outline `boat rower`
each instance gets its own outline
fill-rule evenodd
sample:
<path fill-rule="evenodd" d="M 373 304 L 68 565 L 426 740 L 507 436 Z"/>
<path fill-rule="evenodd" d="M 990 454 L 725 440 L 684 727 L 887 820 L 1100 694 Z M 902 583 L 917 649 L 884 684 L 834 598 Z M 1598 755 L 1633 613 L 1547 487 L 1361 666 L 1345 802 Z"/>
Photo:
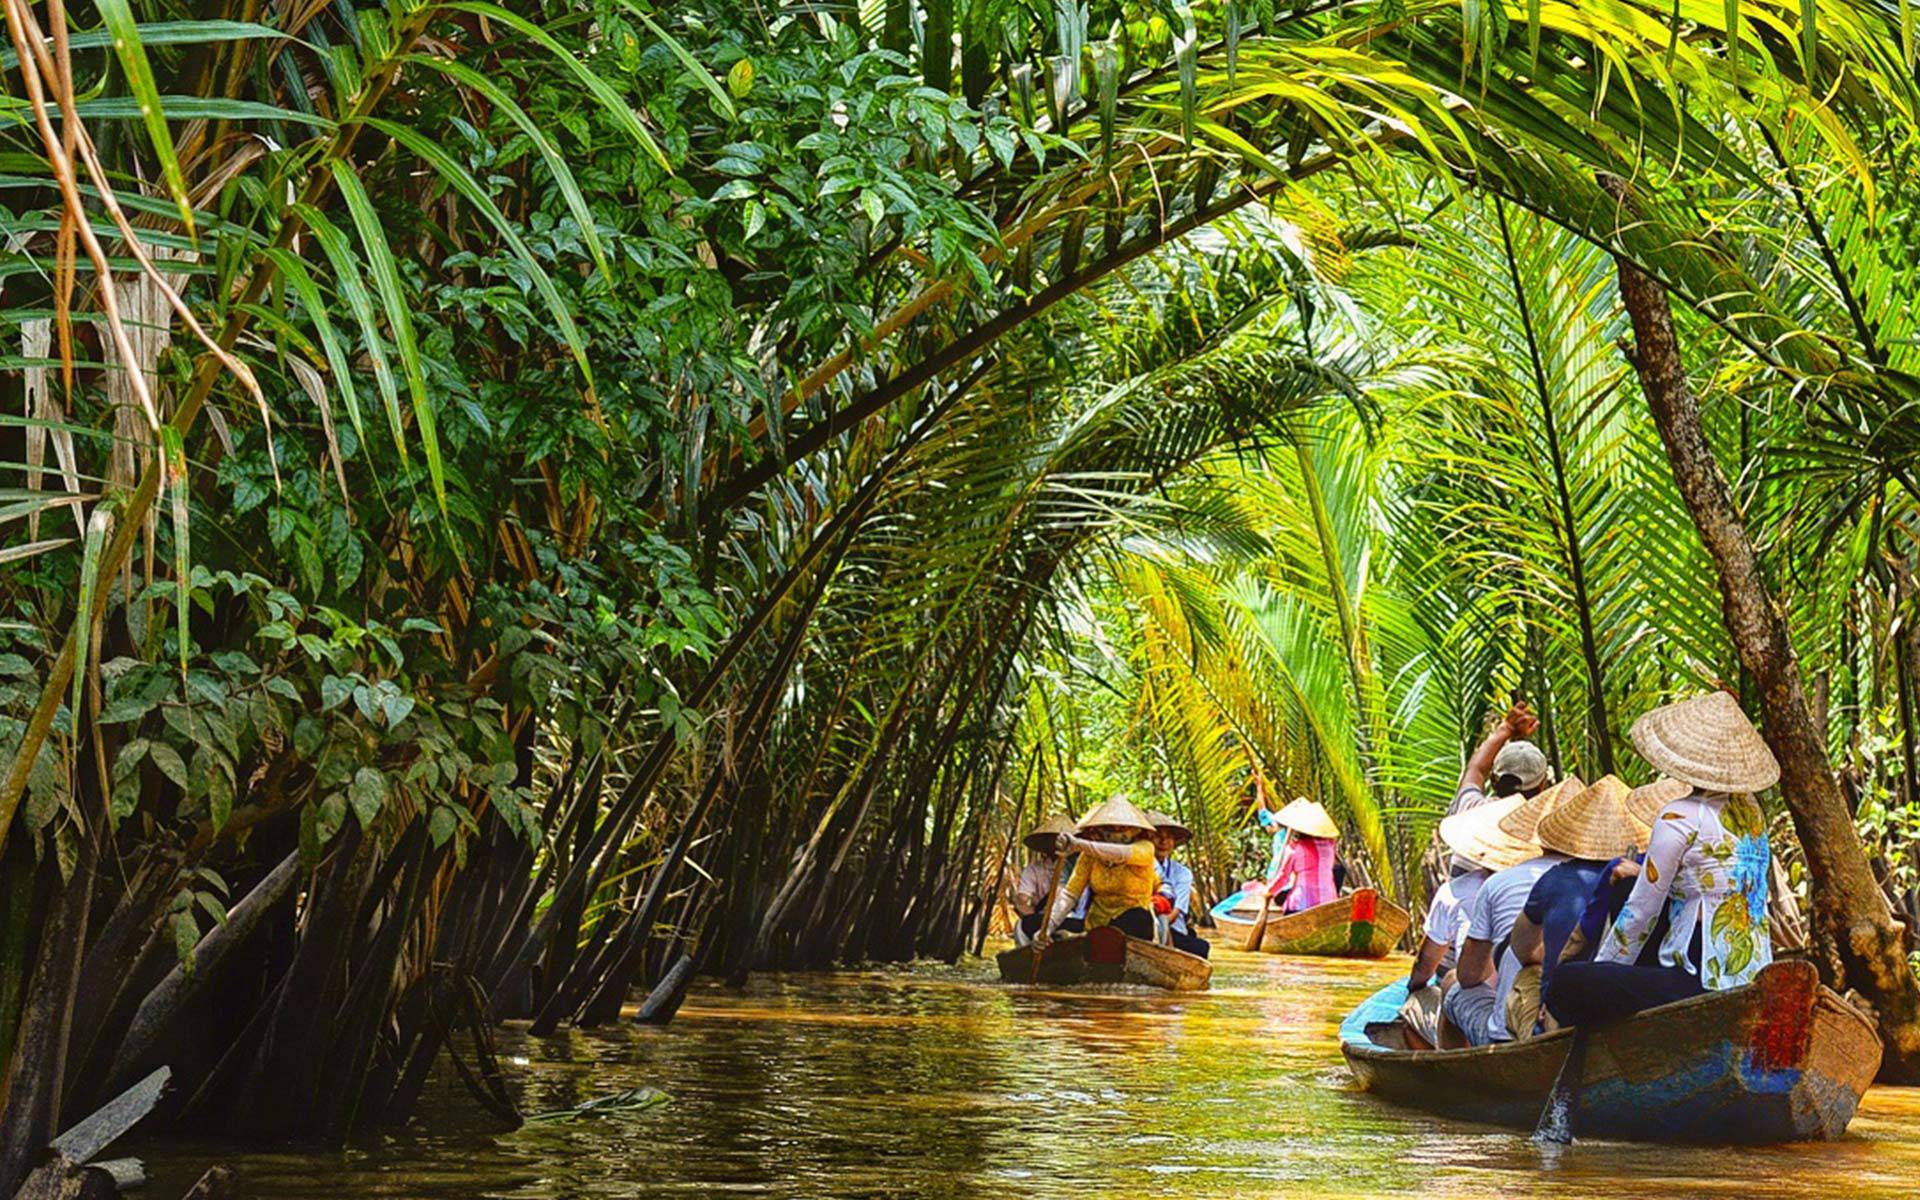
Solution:
<path fill-rule="evenodd" d="M 1152 940 L 1155 929 L 1150 907 L 1160 880 L 1151 836 L 1154 828 L 1146 814 L 1122 797 L 1115 796 L 1096 808 L 1081 823 L 1076 833 L 1057 836 L 1058 853 L 1079 855 L 1070 879 L 1063 887 L 1035 944 L 1045 944 L 1067 919 L 1067 915 L 1083 896 L 1090 894 L 1085 923 L 1088 930 L 1108 925 L 1141 940 Z"/>
<path fill-rule="evenodd" d="M 1281 913 L 1299 912 L 1336 899 L 1338 895 L 1334 872 L 1339 829 L 1323 805 L 1300 797 L 1282 808 L 1273 818 L 1276 824 L 1291 832 L 1285 852 L 1270 885 L 1269 894 L 1275 897 L 1285 897 Z"/>
<path fill-rule="evenodd" d="M 1057 872 L 1072 869 L 1070 864 L 1063 864 L 1058 851 L 1059 835 L 1074 831 L 1072 819 L 1064 815 L 1057 815 L 1040 822 L 1022 841 L 1032 855 L 1015 882 L 1012 894 L 1013 907 L 1020 916 L 1013 933 L 1017 944 L 1024 945 L 1031 941 L 1041 925 Z M 1060 932 L 1079 933 L 1084 931 L 1085 898 L 1082 903 L 1061 925 Z"/>

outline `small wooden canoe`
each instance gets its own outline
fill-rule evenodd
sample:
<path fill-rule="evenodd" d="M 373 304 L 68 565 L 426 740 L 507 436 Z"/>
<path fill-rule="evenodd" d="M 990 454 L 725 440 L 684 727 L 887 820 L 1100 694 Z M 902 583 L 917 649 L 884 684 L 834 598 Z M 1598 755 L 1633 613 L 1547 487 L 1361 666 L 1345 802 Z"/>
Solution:
<path fill-rule="evenodd" d="M 1264 953 L 1297 955 L 1380 958 L 1390 953 L 1412 921 L 1408 911 L 1381 897 L 1372 889 L 1360 889 L 1351 894 L 1297 913 L 1270 916 L 1259 947 Z"/>
<path fill-rule="evenodd" d="M 1819 981 L 1814 967 L 1803 960 L 1772 963 L 1749 985 L 1669 1004 L 1591 1032 L 1574 1128 L 1581 1137 L 1717 1144 L 1760 1144 L 1837 1138 L 1844 1132 L 1881 1062 L 1881 1044 L 1870 1020 Z M 1406 1050 L 1393 1014 L 1406 993 L 1397 983 L 1362 1005 L 1342 1027 L 1343 1053 L 1359 1085 L 1390 1100 L 1460 1119 L 1525 1128 L 1533 1128 L 1572 1041 L 1571 1029 L 1499 1046 L 1458 1050 Z"/>
<path fill-rule="evenodd" d="M 1002 951 L 996 960 L 1003 983 L 1065 985 L 1101 983 L 1122 983 L 1176 990 L 1196 990 L 1208 988 L 1213 968 L 1207 959 L 1169 947 L 1129 937 L 1110 927 L 1101 927 L 1085 935 L 1056 938 L 1042 952 L 1030 945 Z M 1034 964 L 1035 954 L 1040 955 L 1037 973 Z"/>

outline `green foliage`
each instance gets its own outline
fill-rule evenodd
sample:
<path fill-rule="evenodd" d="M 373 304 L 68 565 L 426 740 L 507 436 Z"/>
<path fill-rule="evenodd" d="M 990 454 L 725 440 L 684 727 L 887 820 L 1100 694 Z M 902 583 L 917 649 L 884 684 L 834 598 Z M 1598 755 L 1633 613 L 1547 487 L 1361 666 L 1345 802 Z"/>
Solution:
<path fill-rule="evenodd" d="M 0 547 L 0 739 L 10 764 L 0 823 L 63 874 L 97 848 L 178 873 L 150 914 L 186 961 L 229 897 L 200 871 L 248 871 L 291 853 L 320 869 L 349 841 L 447 928 L 592 941 L 629 919 L 724 941 L 726 963 L 916 954 L 957 928 L 1016 806 L 1075 810 L 1110 788 L 1171 800 L 1215 882 L 1240 865 L 1249 794 L 1323 796 L 1367 851 L 1354 862 L 1401 889 L 1488 705 L 1518 691 L 1538 700 L 1560 765 L 1590 774 L 1636 712 L 1670 693 L 1737 678 L 1704 561 L 1617 345 L 1611 253 L 1657 273 L 1683 303 L 1691 367 L 1810 669 L 1827 682 L 1829 734 L 1899 879 L 1912 824 L 1893 782 L 1911 748 L 1915 546 L 1914 91 L 1905 14 L 1839 0 L 1774 5 L 1353 3 L 885 4 L 869 23 L 832 6 L 433 3 L 176 14 L 140 0 L 74 17 L 75 100 L 132 230 L 118 230 L 91 173 L 61 182 L 24 100 L 1 138 L 5 358 L 33 397 L 9 435 Z M 554 889 L 502 914 L 443 913 L 476 857 Z M 64 232 L 82 218 L 107 242 L 108 281 Z M 1631 178 L 1638 221 L 1599 186 Z M 431 953 L 388 974 L 429 979 Z"/>

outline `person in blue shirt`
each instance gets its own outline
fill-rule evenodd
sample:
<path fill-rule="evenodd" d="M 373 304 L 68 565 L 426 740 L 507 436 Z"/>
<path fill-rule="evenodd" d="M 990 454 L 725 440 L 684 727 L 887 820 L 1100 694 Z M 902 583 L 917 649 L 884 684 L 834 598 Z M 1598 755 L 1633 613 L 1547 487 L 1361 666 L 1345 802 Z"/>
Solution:
<path fill-rule="evenodd" d="M 1543 848 L 1568 857 L 1547 870 L 1534 884 L 1512 930 L 1508 951 L 1514 976 L 1505 1010 L 1511 1035 L 1520 1038 L 1531 1036 L 1566 946 L 1601 885 L 1610 876 L 1616 863 L 1644 843 L 1646 832 L 1625 804 L 1630 788 L 1615 776 L 1608 774 L 1542 819 L 1535 835 Z"/>
<path fill-rule="evenodd" d="M 1190 868 L 1172 857 L 1175 848 L 1191 839 L 1191 831 L 1169 815 L 1151 810 L 1147 815 L 1154 826 L 1153 839 L 1158 857 L 1157 866 L 1161 881 L 1155 900 L 1155 911 L 1169 919 L 1169 940 L 1175 948 L 1204 958 L 1210 955 L 1210 943 L 1192 932 L 1189 918 L 1193 889 L 1193 876 Z"/>

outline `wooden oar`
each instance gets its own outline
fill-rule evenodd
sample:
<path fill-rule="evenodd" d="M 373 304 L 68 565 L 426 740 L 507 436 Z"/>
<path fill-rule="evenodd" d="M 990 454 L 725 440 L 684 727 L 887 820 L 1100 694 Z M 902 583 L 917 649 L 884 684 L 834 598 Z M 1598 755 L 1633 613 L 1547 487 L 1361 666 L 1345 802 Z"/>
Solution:
<path fill-rule="evenodd" d="M 1064 853 L 1056 853 L 1056 861 L 1052 875 L 1047 903 L 1042 912 L 1042 921 L 1040 925 L 1040 936 L 1031 945 L 1032 953 L 1029 986 L 1036 984 L 1045 945 L 1051 945 L 1051 933 L 1048 926 L 1058 898 L 1065 859 Z"/>
<path fill-rule="evenodd" d="M 1242 948 L 1246 952 L 1254 952 L 1258 950 L 1263 939 L 1273 898 L 1270 892 L 1264 896 L 1260 914 L 1246 938 Z"/>
<path fill-rule="evenodd" d="M 1535 1143 L 1565 1146 L 1573 1143 L 1575 1121 L 1583 1078 L 1588 1035 L 1585 1026 L 1574 1029 L 1571 1048 L 1557 1075 L 1533 1134 Z"/>

